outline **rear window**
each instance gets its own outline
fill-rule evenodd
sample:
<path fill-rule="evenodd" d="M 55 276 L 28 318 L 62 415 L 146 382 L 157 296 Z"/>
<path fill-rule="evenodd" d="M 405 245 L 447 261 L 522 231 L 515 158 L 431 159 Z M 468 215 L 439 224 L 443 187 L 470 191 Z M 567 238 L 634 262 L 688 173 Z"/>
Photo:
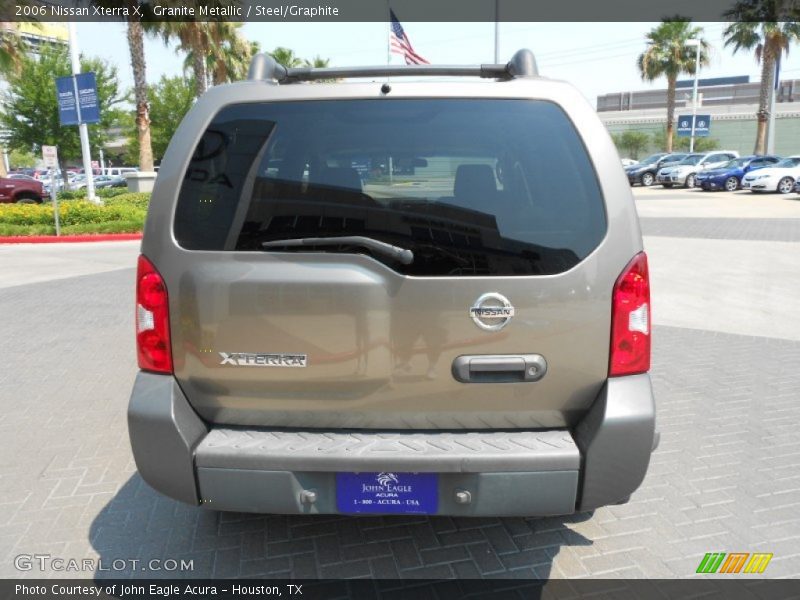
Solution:
<path fill-rule="evenodd" d="M 401 273 L 418 276 L 523 275 L 560 273 L 574 266 L 598 246 L 606 231 L 604 204 L 594 169 L 574 126 L 558 106 L 542 100 L 382 99 L 280 102 L 228 106 L 217 115 L 199 140 L 180 189 L 174 224 L 176 241 L 185 249 L 210 251 L 353 252 L 368 254 Z M 277 240 L 363 236 L 413 251 L 414 262 L 405 265 L 377 251 L 351 243 L 297 247 L 274 245 Z"/>

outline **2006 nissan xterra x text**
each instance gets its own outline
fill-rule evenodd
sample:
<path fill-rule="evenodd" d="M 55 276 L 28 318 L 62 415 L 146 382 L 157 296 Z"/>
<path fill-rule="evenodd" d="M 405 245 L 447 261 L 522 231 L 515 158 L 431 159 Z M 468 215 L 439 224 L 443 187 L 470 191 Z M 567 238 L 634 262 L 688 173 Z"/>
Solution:
<path fill-rule="evenodd" d="M 175 499 L 220 510 L 275 513 L 494 515 L 556 516 L 626 501 L 643 480 L 656 441 L 654 400 L 649 377 L 651 334 L 648 267 L 631 192 L 612 140 L 590 105 L 568 84 L 538 77 L 533 54 L 523 49 L 506 65 L 331 68 L 285 68 L 264 55 L 255 56 L 248 81 L 212 88 L 192 108 L 169 145 L 152 195 L 137 272 L 136 325 L 139 372 L 129 405 L 130 438 L 139 474 L 155 489 Z M 450 78 L 408 82 L 400 76 Z"/>

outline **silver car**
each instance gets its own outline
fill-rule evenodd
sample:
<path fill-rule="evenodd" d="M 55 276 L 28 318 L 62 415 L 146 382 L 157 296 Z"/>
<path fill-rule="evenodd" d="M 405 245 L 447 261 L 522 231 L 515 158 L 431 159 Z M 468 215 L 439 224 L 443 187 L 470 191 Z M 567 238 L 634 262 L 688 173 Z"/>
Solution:
<path fill-rule="evenodd" d="M 411 66 L 344 68 L 284 68 L 265 55 L 255 56 L 248 81 L 211 88 L 191 109 L 169 145 L 155 184 L 138 263 L 136 305 L 138 373 L 129 405 L 129 432 L 138 471 L 146 482 L 167 496 L 208 509 L 265 513 L 524 515 L 568 514 L 626 501 L 642 482 L 656 443 L 654 399 L 649 376 L 651 333 L 648 267 L 631 192 L 612 140 L 593 109 L 571 85 L 538 77 L 532 53 L 520 50 L 508 64 L 467 67 Z M 379 81 L 347 83 L 347 78 L 375 78 Z M 403 76 L 434 79 L 403 83 Z"/>
<path fill-rule="evenodd" d="M 676 164 L 665 167 L 659 170 L 656 176 L 656 182 L 666 188 L 670 188 L 676 185 L 680 185 L 689 188 L 694 188 L 697 174 L 702 171 L 716 168 L 739 156 L 738 152 L 734 151 L 713 151 L 715 152 L 689 154 L 682 160 Z"/>

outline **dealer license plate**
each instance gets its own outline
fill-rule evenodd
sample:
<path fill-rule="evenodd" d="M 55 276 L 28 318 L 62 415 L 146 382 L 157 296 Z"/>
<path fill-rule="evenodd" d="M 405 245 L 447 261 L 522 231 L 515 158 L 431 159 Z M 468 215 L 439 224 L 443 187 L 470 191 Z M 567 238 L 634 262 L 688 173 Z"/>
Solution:
<path fill-rule="evenodd" d="M 352 514 L 363 513 L 406 514 L 436 514 L 438 506 L 438 475 L 434 473 L 404 473 L 383 472 L 379 473 L 336 473 L 337 507 L 339 512 Z"/>

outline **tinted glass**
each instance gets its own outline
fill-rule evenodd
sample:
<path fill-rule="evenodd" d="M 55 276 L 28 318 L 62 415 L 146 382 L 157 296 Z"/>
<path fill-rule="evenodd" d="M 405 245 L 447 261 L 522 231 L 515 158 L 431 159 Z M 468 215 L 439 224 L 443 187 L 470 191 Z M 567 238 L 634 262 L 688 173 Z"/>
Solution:
<path fill-rule="evenodd" d="M 785 158 L 775 165 L 776 167 L 785 168 L 792 168 L 796 166 L 800 165 L 800 158 Z"/>
<path fill-rule="evenodd" d="M 745 159 L 739 158 L 741 159 L 735 159 L 731 160 L 722 166 L 725 168 L 735 168 L 744 167 L 749 164 L 750 159 L 744 158 Z M 754 166 L 758 161 L 753 161 Z"/>
<path fill-rule="evenodd" d="M 415 259 L 409 266 L 357 245 L 315 246 L 314 251 L 367 253 L 400 272 L 419 276 L 551 274 L 568 270 L 595 249 L 606 233 L 604 204 L 593 167 L 574 127 L 560 108 L 550 102 L 519 100 L 382 100 L 314 101 L 236 105 L 220 111 L 199 142 L 181 187 L 174 225 L 175 236 L 182 247 L 195 250 L 260 251 L 264 242 L 312 237 L 365 236 L 414 251 Z M 269 251 L 297 251 L 287 245 Z"/>
<path fill-rule="evenodd" d="M 654 163 L 665 156 L 667 156 L 666 155 L 662 153 L 659 153 L 648 156 L 640 161 L 641 164 L 650 164 Z"/>
<path fill-rule="evenodd" d="M 683 165 L 697 165 L 700 161 L 703 155 L 692 155 L 688 156 L 679 162 L 678 164 Z"/>

